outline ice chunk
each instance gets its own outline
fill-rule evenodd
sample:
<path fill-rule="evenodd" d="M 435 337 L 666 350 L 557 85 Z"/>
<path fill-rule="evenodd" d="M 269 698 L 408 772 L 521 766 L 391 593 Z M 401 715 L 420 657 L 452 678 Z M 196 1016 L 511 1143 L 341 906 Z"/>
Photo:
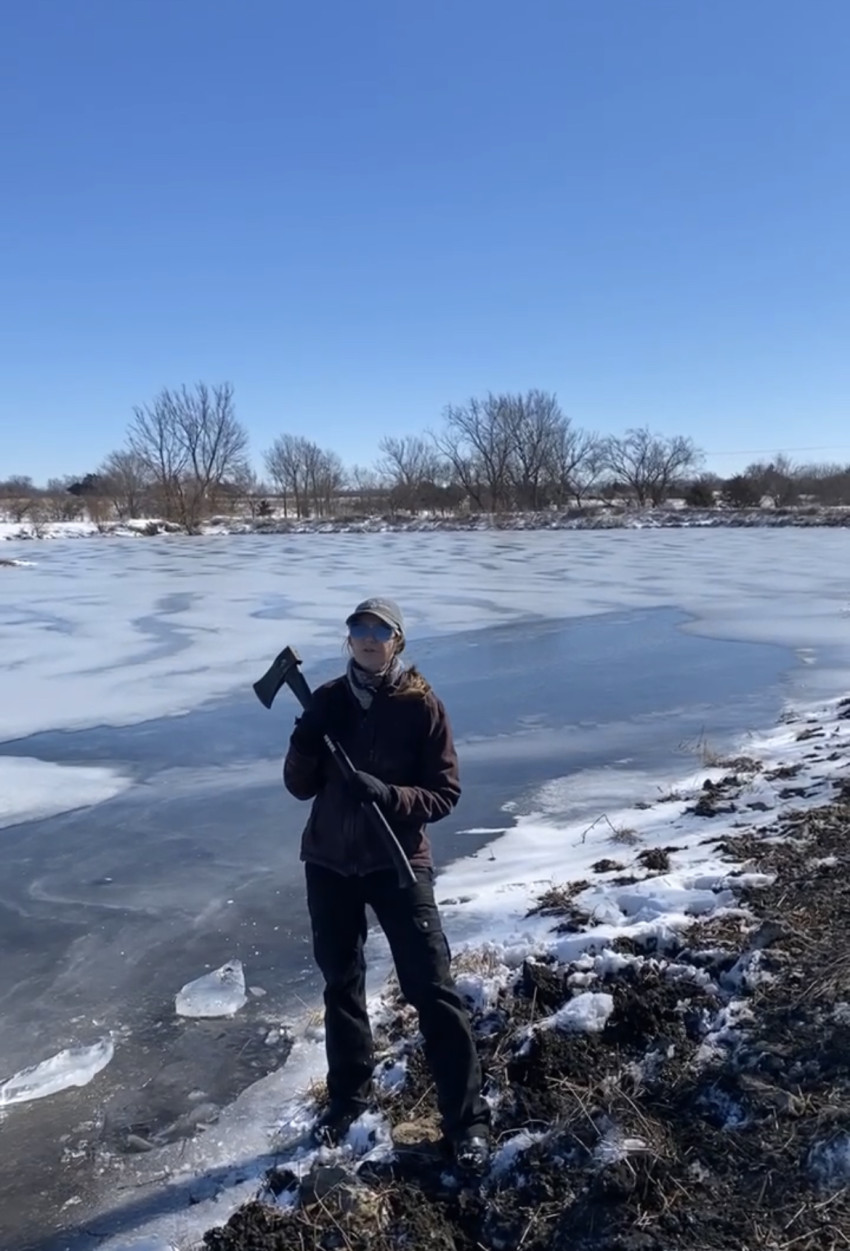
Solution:
<path fill-rule="evenodd" d="M 233 959 L 219 968 L 184 985 L 176 996 L 175 1005 L 177 1014 L 185 1017 L 208 1018 L 233 1016 L 247 1001 L 244 973 L 241 961 Z"/>
<path fill-rule="evenodd" d="M 92 1045 L 65 1049 L 39 1064 L 20 1071 L 0 1085 L 0 1108 L 45 1097 L 62 1091 L 68 1088 L 86 1086 L 111 1060 L 114 1053 L 114 1045 L 111 1038 L 107 1037 Z"/>

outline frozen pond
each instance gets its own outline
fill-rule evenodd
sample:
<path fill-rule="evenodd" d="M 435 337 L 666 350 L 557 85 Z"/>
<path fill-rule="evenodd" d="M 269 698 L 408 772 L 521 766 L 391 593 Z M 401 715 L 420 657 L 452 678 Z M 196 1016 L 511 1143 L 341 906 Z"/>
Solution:
<path fill-rule="evenodd" d="M 309 681 L 316 683 L 341 668 L 341 621 L 355 600 L 374 589 L 396 594 L 410 616 L 410 653 L 445 699 L 459 740 L 465 796 L 453 817 L 433 829 L 439 863 L 480 850 L 488 837 L 464 831 L 501 828 L 546 797 L 549 815 L 604 812 L 597 771 L 606 770 L 611 798 L 644 787 L 650 799 L 676 772 L 688 772 L 701 745 L 717 750 L 746 730 L 771 723 L 785 698 L 834 690 L 847 668 L 847 536 L 837 531 L 671 532 L 333 536 L 6 544 L 3 552 L 39 562 L 33 568 L 4 570 L 0 590 L 2 745 L 5 862 L 0 892 L 0 934 L 5 958 L 0 976 L 0 1078 L 72 1046 L 114 1034 L 115 1058 L 87 1087 L 9 1109 L 0 1132 L 14 1135 L 17 1165 L 0 1179 L 1 1245 L 48 1247 L 50 1231 L 83 1217 L 97 1158 L 119 1157 L 194 1131 L 248 1083 L 285 1060 L 288 1045 L 277 1027 L 301 1013 L 318 993 L 307 942 L 298 840 L 305 812 L 279 785 L 279 763 L 295 710 L 285 691 L 267 713 L 249 687 L 285 642 L 300 649 Z M 200 1022 L 175 1018 L 172 997 L 184 982 L 236 956 L 244 962 L 248 986 L 260 991 L 233 1020 Z M 43 1175 L 61 1163 L 43 1206 L 33 1203 Z M 60 1216 L 61 1203 L 76 1194 L 83 1204 Z"/>

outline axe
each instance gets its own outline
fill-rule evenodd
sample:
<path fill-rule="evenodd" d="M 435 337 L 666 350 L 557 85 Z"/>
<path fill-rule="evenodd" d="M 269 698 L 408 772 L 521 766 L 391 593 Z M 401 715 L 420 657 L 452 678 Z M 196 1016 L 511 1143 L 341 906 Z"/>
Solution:
<path fill-rule="evenodd" d="M 259 700 L 269 710 L 276 695 L 283 685 L 287 685 L 306 712 L 313 704 L 313 695 L 307 682 L 300 670 L 301 658 L 293 647 L 286 647 L 275 659 L 265 674 L 252 685 Z M 396 836 L 377 803 L 373 801 L 365 801 L 360 804 L 366 813 L 374 829 L 383 840 L 392 860 L 401 888 L 416 884 L 416 876 Z M 324 742 L 331 756 L 344 779 L 349 782 L 357 772 L 351 760 L 340 744 L 325 733 Z"/>

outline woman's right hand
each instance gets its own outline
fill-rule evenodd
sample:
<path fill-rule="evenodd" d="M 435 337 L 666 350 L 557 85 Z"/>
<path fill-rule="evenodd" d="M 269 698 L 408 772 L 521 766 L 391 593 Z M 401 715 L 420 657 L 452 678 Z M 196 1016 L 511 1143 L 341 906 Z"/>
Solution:
<path fill-rule="evenodd" d="M 300 756 L 317 758 L 325 751 L 324 736 L 325 731 L 321 721 L 313 709 L 308 709 L 297 719 L 290 740 L 291 746 Z"/>

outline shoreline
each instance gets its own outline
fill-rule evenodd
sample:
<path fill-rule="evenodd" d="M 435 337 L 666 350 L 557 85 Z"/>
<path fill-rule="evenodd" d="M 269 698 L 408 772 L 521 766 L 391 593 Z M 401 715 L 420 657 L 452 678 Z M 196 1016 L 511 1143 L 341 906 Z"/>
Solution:
<path fill-rule="evenodd" d="M 754 1135 L 764 1120 L 760 1100 L 796 1108 L 794 1092 L 773 1074 L 746 1085 L 759 1006 L 766 995 L 782 993 L 783 980 L 807 947 L 793 945 L 807 924 L 782 922 L 782 898 L 795 883 L 781 874 L 816 860 L 838 868 L 850 822 L 850 701 L 842 699 L 790 712 L 743 755 L 709 763 L 652 803 L 641 800 L 586 827 L 556 831 L 575 858 L 568 873 L 557 874 L 531 818 L 494 844 L 495 860 L 455 865 L 440 878 L 441 896 L 478 888 L 493 901 L 492 938 L 456 953 L 456 975 L 471 1007 L 493 1099 L 497 1148 L 492 1171 L 461 1220 L 454 1189 L 430 1166 L 403 1177 L 394 1159 L 389 1127 L 430 1103 L 428 1080 L 412 1036 L 409 1014 L 386 989 L 371 1005 L 384 1028 L 383 1072 L 403 1075 L 333 1160 L 276 1151 L 273 1142 L 251 1165 L 202 1167 L 204 1152 L 149 1185 L 157 1206 L 193 1179 L 194 1210 L 142 1223 L 153 1251 L 204 1246 L 220 1251 L 273 1248 L 307 1236 L 318 1246 L 341 1216 L 326 1195 L 320 1212 L 305 1201 L 310 1187 L 331 1164 L 341 1196 L 339 1169 L 358 1200 L 379 1196 L 386 1225 L 356 1224 L 357 1203 L 345 1219 L 351 1247 L 395 1247 L 414 1191 L 431 1202 L 417 1205 L 434 1219 L 422 1236 L 467 1237 L 470 1210 L 483 1246 L 511 1245 L 510 1221 L 521 1215 L 529 1230 L 524 1247 L 543 1248 L 561 1211 L 587 1215 L 599 1198 L 648 1232 L 642 1250 L 741 1246 L 741 1242 L 711 1241 L 695 1222 L 697 1242 L 688 1241 L 688 1221 L 654 1241 L 650 1192 L 673 1177 L 670 1204 L 685 1184 L 701 1201 L 720 1186 L 730 1204 L 729 1180 L 715 1177 L 724 1155 L 741 1160 L 726 1138 L 752 1121 Z M 285 1107 L 268 1107 L 270 1091 L 246 1093 L 242 1119 L 260 1116 L 264 1126 L 303 1128 L 313 1114 L 321 1061 L 303 1084 L 304 1095 Z M 832 1141 L 802 1117 L 811 1164 L 793 1184 L 812 1188 L 816 1206 L 833 1158 Z M 567 1005 L 589 995 L 597 1009 L 598 1029 L 560 1028 Z M 695 1115 L 714 1154 L 703 1160 L 698 1141 L 666 1158 Z M 206 1134 L 245 1162 L 246 1153 L 224 1123 Z M 551 1200 L 527 1194 L 529 1173 L 555 1187 Z M 615 1241 L 608 1221 L 608 1240 L 581 1243 L 601 1251 L 638 1244 Z M 103 1251 L 117 1251 L 140 1226 L 124 1226 L 124 1236 L 107 1240 Z M 689 1100 L 665 1104 L 661 1094 L 671 1082 Z M 486 1224 L 488 1209 L 508 1223 L 500 1232 Z M 656 1043 L 669 1033 L 673 1053 L 665 1058 Z M 316 1036 L 302 1044 L 319 1061 Z M 798 1246 L 826 1247 L 804 1235 Z M 682 1120 L 684 1105 L 703 1109 Z M 552 1090 L 570 1095 L 553 1105 Z M 813 847 L 800 849 L 801 832 Z M 393 1195 L 408 1198 L 398 1210 Z"/>
<path fill-rule="evenodd" d="M 850 528 L 850 507 L 811 507 L 797 508 L 707 509 L 691 508 L 577 508 L 546 512 L 513 514 L 471 514 L 459 516 L 414 516 L 371 515 L 321 519 L 306 519 L 215 517 L 203 523 L 197 534 L 189 535 L 178 525 L 155 517 L 99 524 L 81 521 L 41 523 L 37 524 L 0 522 L 0 541 L 29 542 L 60 539 L 113 538 L 259 536 L 304 534 L 437 533 L 465 533 L 499 531 L 593 531 L 647 529 L 705 529 Z M 16 560 L 0 559 L 0 567 L 23 563 Z"/>

